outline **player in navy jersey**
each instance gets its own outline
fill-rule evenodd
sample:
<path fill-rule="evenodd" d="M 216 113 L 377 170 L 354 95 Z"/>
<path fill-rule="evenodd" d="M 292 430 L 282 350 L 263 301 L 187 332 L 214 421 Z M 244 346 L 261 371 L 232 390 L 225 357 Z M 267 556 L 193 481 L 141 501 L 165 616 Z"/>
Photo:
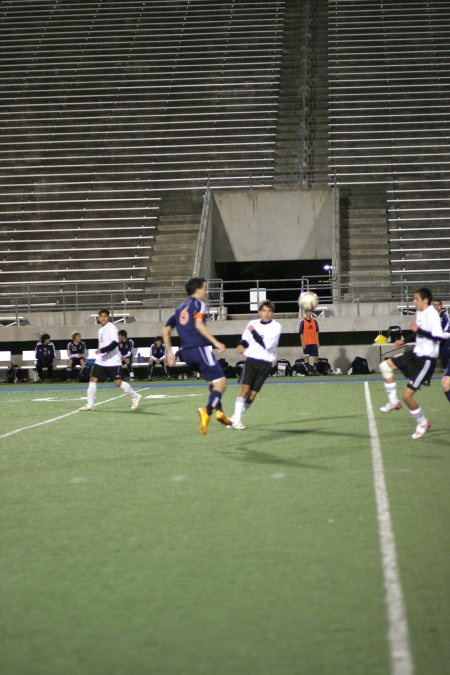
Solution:
<path fill-rule="evenodd" d="M 189 298 L 179 305 L 174 314 L 170 316 L 165 325 L 162 332 L 167 355 L 167 362 L 169 366 L 175 366 L 176 358 L 172 351 L 171 336 L 171 331 L 176 328 L 181 342 L 181 358 L 193 369 L 199 372 L 210 384 L 210 394 L 206 406 L 198 409 L 201 432 L 206 435 L 210 418 L 214 409 L 218 421 L 226 426 L 231 425 L 231 421 L 224 413 L 222 407 L 222 396 L 226 387 L 226 380 L 222 369 L 211 350 L 211 346 L 215 347 L 221 354 L 227 348 L 211 334 L 205 325 L 207 287 L 205 278 L 194 277 L 187 282 L 185 287 Z"/>
<path fill-rule="evenodd" d="M 445 333 L 450 332 L 450 319 L 449 315 L 447 311 L 444 307 L 441 299 L 436 299 L 433 301 L 433 305 L 437 312 L 438 312 L 441 324 L 442 330 Z M 442 361 L 443 371 L 447 368 L 450 361 L 450 340 L 447 339 L 442 341 L 440 345 L 439 354 Z"/>
<path fill-rule="evenodd" d="M 148 363 L 148 380 L 152 379 L 154 367 L 156 364 L 160 364 L 163 368 L 167 379 L 170 379 L 170 375 L 167 368 L 166 361 L 166 348 L 160 336 L 157 336 L 154 341 L 150 347 L 150 355 Z"/>
<path fill-rule="evenodd" d="M 67 382 L 71 382 L 72 370 L 78 366 L 83 368 L 86 362 L 88 351 L 85 342 L 81 340 L 81 335 L 78 331 L 72 334 L 72 340 L 67 345 L 67 352 L 68 360 L 66 369 L 67 375 Z"/>
<path fill-rule="evenodd" d="M 118 333 L 119 338 L 119 342 L 118 346 L 122 361 L 122 365 L 126 368 L 129 375 L 130 380 L 134 380 L 133 363 L 133 357 L 134 341 L 127 336 L 127 331 L 121 329 Z"/>
<path fill-rule="evenodd" d="M 56 354 L 54 343 L 52 342 L 49 334 L 42 334 L 39 342 L 37 342 L 35 350 L 36 366 L 36 370 L 38 374 L 39 382 L 43 382 L 43 369 L 46 367 L 48 375 L 48 381 L 53 382 L 53 364 Z"/>

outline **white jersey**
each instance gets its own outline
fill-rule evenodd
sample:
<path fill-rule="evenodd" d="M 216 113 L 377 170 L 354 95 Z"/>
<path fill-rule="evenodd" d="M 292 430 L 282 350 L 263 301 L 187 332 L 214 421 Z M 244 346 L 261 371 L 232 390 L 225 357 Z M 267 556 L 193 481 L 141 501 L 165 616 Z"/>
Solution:
<path fill-rule="evenodd" d="M 242 340 L 247 342 L 248 346 L 243 354 L 247 357 L 273 363 L 276 359 L 276 348 L 278 344 L 282 328 L 281 324 L 274 320 L 264 323 L 259 319 L 255 319 L 248 323 L 242 335 Z M 254 333 L 248 329 L 251 325 L 257 333 L 263 339 L 264 346 L 258 342 L 258 338 L 255 339 Z"/>
<path fill-rule="evenodd" d="M 99 329 L 98 338 L 98 347 L 102 349 L 114 342 L 118 344 L 119 340 L 117 327 L 113 323 L 109 322 Z M 118 346 L 106 353 L 101 353 L 96 355 L 95 363 L 106 367 L 122 365 L 122 361 Z"/>
<path fill-rule="evenodd" d="M 419 328 L 428 332 L 437 337 L 442 337 L 443 335 L 439 314 L 433 306 L 429 305 L 426 309 L 416 311 L 416 322 Z M 416 339 L 416 343 L 414 348 L 414 352 L 417 356 L 433 358 L 438 358 L 439 354 L 439 342 L 424 336 L 417 334 Z"/>

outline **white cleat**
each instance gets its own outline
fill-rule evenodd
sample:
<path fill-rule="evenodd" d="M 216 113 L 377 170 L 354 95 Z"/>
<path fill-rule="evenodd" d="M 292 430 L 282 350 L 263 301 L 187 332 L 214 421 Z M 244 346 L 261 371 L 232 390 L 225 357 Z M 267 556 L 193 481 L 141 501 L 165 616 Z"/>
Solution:
<path fill-rule="evenodd" d="M 134 410 L 138 408 L 143 395 L 137 394 L 136 395 L 132 400 L 131 409 Z"/>
<path fill-rule="evenodd" d="M 237 422 L 232 422 L 231 427 L 236 430 L 245 430 L 246 428 L 242 423 L 241 421 L 235 421 Z"/>
<path fill-rule="evenodd" d="M 422 423 L 417 425 L 416 430 L 412 435 L 412 439 L 418 439 L 423 437 L 427 430 L 431 428 L 431 423 L 427 420 L 426 420 Z"/>
<path fill-rule="evenodd" d="M 94 406 L 89 404 L 86 404 L 78 409 L 81 411 L 92 411 L 94 408 Z"/>
<path fill-rule="evenodd" d="M 402 404 L 401 403 L 397 401 L 394 405 L 389 402 L 383 406 L 380 407 L 380 411 L 384 413 L 388 413 L 394 410 L 400 410 L 402 406 Z"/>

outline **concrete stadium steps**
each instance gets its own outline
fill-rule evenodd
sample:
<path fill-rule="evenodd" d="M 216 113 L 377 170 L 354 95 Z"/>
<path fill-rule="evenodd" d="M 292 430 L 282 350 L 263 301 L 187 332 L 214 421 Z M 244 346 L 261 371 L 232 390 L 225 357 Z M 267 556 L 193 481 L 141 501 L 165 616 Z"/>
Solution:
<path fill-rule="evenodd" d="M 274 162 L 274 188 L 285 189 L 298 183 L 298 177 L 301 161 L 300 134 L 303 92 L 307 85 L 303 77 L 305 58 L 304 46 L 305 16 L 305 3 L 295 0 L 286 4 L 283 32 L 283 39 L 279 91 L 279 100 L 276 133 L 276 140 Z"/>
<path fill-rule="evenodd" d="M 363 283 L 375 279 L 379 280 L 380 284 L 389 286 L 391 277 L 390 270 L 388 235 L 388 230 L 385 205 L 386 195 L 384 190 L 377 187 L 363 187 L 354 186 L 350 188 L 342 188 L 340 192 L 340 243 L 341 273 L 354 284 Z M 383 291 L 383 299 L 389 299 L 390 291 Z"/>
<path fill-rule="evenodd" d="M 184 292 L 183 284 L 191 276 L 193 270 L 203 203 L 203 193 L 190 191 L 177 191 L 162 194 L 160 213 L 157 230 L 148 268 L 148 281 L 157 283 L 159 278 L 172 277 L 185 279 L 180 289 Z"/>
<path fill-rule="evenodd" d="M 448 281 L 450 274 L 450 182 L 446 180 L 442 181 L 435 180 L 426 185 L 405 180 L 393 185 L 387 192 L 389 231 L 389 240 L 392 274 L 396 282 L 415 286 L 418 278 L 432 285 L 433 292 L 438 295 L 445 295 L 448 291 Z"/>

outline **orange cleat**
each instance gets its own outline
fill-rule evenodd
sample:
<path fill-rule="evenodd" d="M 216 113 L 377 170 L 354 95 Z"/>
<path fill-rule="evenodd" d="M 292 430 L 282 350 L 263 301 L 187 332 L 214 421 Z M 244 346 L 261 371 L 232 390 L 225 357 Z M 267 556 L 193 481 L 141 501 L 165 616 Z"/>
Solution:
<path fill-rule="evenodd" d="M 198 409 L 198 413 L 200 417 L 200 428 L 202 433 L 205 434 L 207 433 L 208 424 L 209 424 L 210 417 L 207 412 L 206 408 L 202 407 Z"/>
<path fill-rule="evenodd" d="M 232 422 L 230 418 L 228 418 L 224 412 L 220 410 L 216 410 L 216 418 L 222 425 L 227 426 L 231 426 Z"/>

